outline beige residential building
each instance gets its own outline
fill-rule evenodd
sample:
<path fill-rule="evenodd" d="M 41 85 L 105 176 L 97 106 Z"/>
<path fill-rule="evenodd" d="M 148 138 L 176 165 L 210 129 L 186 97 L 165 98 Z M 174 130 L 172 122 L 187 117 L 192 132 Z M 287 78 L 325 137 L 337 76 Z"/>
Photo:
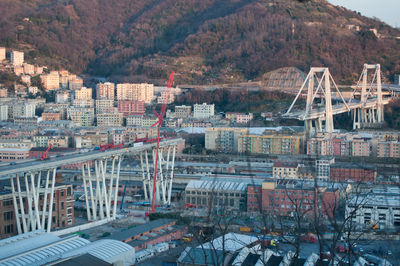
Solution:
<path fill-rule="evenodd" d="M 238 152 L 238 142 L 239 136 L 244 135 L 248 135 L 249 131 L 247 128 L 207 128 L 205 134 L 205 148 L 209 150 L 213 150 L 229 152 Z"/>
<path fill-rule="evenodd" d="M 96 86 L 96 99 L 105 99 L 114 100 L 115 96 L 115 84 L 113 83 L 107 82 L 105 83 L 98 83 Z"/>
<path fill-rule="evenodd" d="M 142 127 L 150 127 L 157 122 L 157 118 L 154 116 L 143 116 L 142 121 Z"/>
<path fill-rule="evenodd" d="M 74 99 L 72 103 L 73 106 L 76 107 L 90 108 L 94 108 L 94 100 L 92 99 L 81 99 L 83 100 L 78 99 Z"/>
<path fill-rule="evenodd" d="M 59 90 L 56 94 L 56 103 L 68 103 L 70 98 L 69 96 L 70 96 L 68 91 L 64 90 L 60 91 Z"/>
<path fill-rule="evenodd" d="M 371 156 L 372 148 L 370 144 L 370 142 L 365 141 L 365 140 L 361 138 L 359 139 L 353 139 L 352 144 L 352 155 L 355 156 L 360 156 L 367 157 Z"/>
<path fill-rule="evenodd" d="M 301 136 L 293 136 L 271 135 L 243 135 L 238 137 L 238 152 L 248 152 L 258 154 L 288 154 L 292 155 L 301 153 Z"/>
<path fill-rule="evenodd" d="M 74 95 L 75 93 L 74 99 L 81 100 L 85 100 L 94 98 L 92 96 L 92 90 L 91 88 L 81 87 L 81 88 L 74 90 Z"/>
<path fill-rule="evenodd" d="M 24 63 L 23 66 L 24 70 L 24 74 L 29 75 L 34 75 L 35 71 L 34 65 L 26 63 Z"/>
<path fill-rule="evenodd" d="M 209 118 L 212 116 L 214 116 L 214 104 L 208 104 L 205 103 L 201 104 L 195 104 L 194 106 L 193 117 L 196 118 Z"/>
<path fill-rule="evenodd" d="M 6 88 L 0 88 L 0 98 L 7 98 L 8 96 L 8 89 Z"/>
<path fill-rule="evenodd" d="M 32 141 L 28 139 L 17 138 L 13 139 L 4 139 L 0 138 L 0 149 L 30 149 L 36 145 L 35 142 Z"/>
<path fill-rule="evenodd" d="M 175 106 L 175 117 L 178 118 L 189 118 L 191 115 L 191 106 L 181 105 L 183 106 Z"/>
<path fill-rule="evenodd" d="M 114 106 L 114 100 L 104 99 L 97 99 L 95 103 L 96 114 L 107 113 L 112 113 L 116 111 L 116 109 Z"/>
<path fill-rule="evenodd" d="M 24 53 L 22 52 L 16 51 L 12 51 L 10 54 L 10 59 L 11 63 L 15 66 L 22 66 L 24 61 Z"/>
<path fill-rule="evenodd" d="M 131 115 L 126 117 L 126 125 L 129 126 L 141 126 L 142 124 L 143 115 Z"/>
<path fill-rule="evenodd" d="M 74 78 L 76 79 L 69 80 L 68 85 L 70 90 L 75 90 L 79 89 L 83 87 L 83 80 L 80 78 Z"/>
<path fill-rule="evenodd" d="M 54 90 L 59 89 L 60 85 L 60 82 L 59 75 L 58 71 L 51 71 L 49 74 L 45 75 L 41 75 L 41 80 L 46 91 L 47 90 Z"/>
<path fill-rule="evenodd" d="M 153 99 L 154 95 L 154 88 L 153 84 L 141 83 L 142 84 L 124 83 L 122 84 L 117 84 L 117 99 L 120 100 L 125 100 L 142 101 L 146 103 L 151 103 Z"/>
<path fill-rule="evenodd" d="M 275 162 L 273 165 L 273 177 L 275 178 L 294 179 L 298 179 L 299 177 L 299 172 L 300 166 L 298 163 L 286 162 Z"/>
<path fill-rule="evenodd" d="M 94 122 L 94 109 L 92 108 L 79 108 L 73 107 L 67 109 L 67 118 L 72 121 L 80 125 L 81 126 L 93 126 Z"/>
<path fill-rule="evenodd" d="M 6 59 L 6 48 L 4 47 L 0 47 L 0 62 L 1 62 Z"/>
<path fill-rule="evenodd" d="M 48 140 L 48 145 L 52 145 L 53 148 L 68 148 L 69 146 L 69 137 L 67 136 L 53 136 L 55 137 L 50 137 Z"/>
<path fill-rule="evenodd" d="M 120 113 L 100 113 L 98 114 L 97 115 L 97 126 L 100 127 L 113 127 L 122 126 L 123 119 L 123 115 Z"/>

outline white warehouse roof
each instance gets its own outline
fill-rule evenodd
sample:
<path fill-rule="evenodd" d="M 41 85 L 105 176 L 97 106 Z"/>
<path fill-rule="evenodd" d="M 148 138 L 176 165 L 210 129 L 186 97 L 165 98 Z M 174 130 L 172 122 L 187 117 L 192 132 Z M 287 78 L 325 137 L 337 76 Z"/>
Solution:
<path fill-rule="evenodd" d="M 247 183 L 234 182 L 230 182 L 213 180 L 191 180 L 186 187 L 186 189 L 197 189 L 206 190 L 227 191 L 238 191 L 242 192 L 246 190 L 247 186 Z"/>

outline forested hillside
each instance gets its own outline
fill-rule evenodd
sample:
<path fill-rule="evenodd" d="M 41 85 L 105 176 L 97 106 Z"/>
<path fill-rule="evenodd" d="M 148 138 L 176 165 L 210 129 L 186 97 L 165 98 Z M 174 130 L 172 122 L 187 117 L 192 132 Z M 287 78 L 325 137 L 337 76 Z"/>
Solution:
<path fill-rule="evenodd" d="M 310 66 L 328 66 L 336 79 L 353 80 L 357 78 L 364 63 L 380 63 L 387 78 L 400 71 L 400 42 L 394 38 L 400 36 L 400 32 L 379 21 L 363 17 L 357 13 L 329 4 L 324 0 L 301 1 L 291 0 L 143 0 L 139 1 L 123 0 L 1 0 L 0 7 L 3 13 L 0 19 L 0 45 L 25 50 L 29 61 L 65 68 L 77 73 L 87 73 L 97 76 L 107 76 L 113 79 L 137 81 L 151 80 L 156 82 L 165 80 L 171 70 L 177 71 L 176 83 L 196 83 L 233 82 L 259 78 L 263 73 L 283 66 L 296 66 L 306 72 Z M 371 32 L 373 27 L 378 34 Z"/>

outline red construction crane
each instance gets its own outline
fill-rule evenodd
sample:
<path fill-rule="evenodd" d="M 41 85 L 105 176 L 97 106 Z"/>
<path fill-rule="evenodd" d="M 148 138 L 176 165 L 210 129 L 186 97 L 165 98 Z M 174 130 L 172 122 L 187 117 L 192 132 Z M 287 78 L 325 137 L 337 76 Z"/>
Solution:
<path fill-rule="evenodd" d="M 51 143 L 43 154 L 41 158 L 39 159 L 42 160 L 49 158 L 48 157 L 48 153 L 52 146 L 52 145 Z"/>
<path fill-rule="evenodd" d="M 152 196 L 153 194 L 152 201 L 152 213 L 156 212 L 155 201 L 156 183 L 157 173 L 158 161 L 159 153 L 160 133 L 161 128 L 163 123 L 163 119 L 165 114 L 168 103 L 170 92 L 174 77 L 174 71 L 173 71 L 170 76 L 168 82 L 165 95 L 164 101 L 159 115 L 155 110 L 153 110 L 158 119 L 156 123 L 154 123 L 151 127 L 158 126 L 157 139 L 156 157 L 155 161 L 154 170 L 153 191 Z"/>

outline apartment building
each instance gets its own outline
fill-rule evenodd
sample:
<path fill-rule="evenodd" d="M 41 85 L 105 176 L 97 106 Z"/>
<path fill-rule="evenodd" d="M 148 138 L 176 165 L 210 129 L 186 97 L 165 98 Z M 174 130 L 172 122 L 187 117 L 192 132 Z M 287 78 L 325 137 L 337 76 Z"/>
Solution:
<path fill-rule="evenodd" d="M 72 106 L 74 107 L 83 108 L 94 108 L 94 100 L 92 99 L 74 99 L 72 102 Z"/>
<path fill-rule="evenodd" d="M 22 66 L 24 62 L 24 53 L 22 52 L 16 51 L 12 51 L 10 54 L 10 62 L 15 66 Z"/>
<path fill-rule="evenodd" d="M 8 110 L 8 105 L 2 104 L 0 104 L 0 121 L 7 121 L 9 119 Z"/>
<path fill-rule="evenodd" d="M 140 126 L 145 127 L 150 127 L 155 124 L 158 120 L 157 117 L 153 116 L 143 116 L 142 119 L 142 125 Z"/>
<path fill-rule="evenodd" d="M 229 152 L 238 152 L 238 140 L 241 135 L 245 135 L 249 133 L 249 130 L 245 128 L 207 128 L 205 134 L 205 148 L 209 150 L 213 150 Z"/>
<path fill-rule="evenodd" d="M 241 124 L 251 122 L 249 121 L 253 120 L 253 114 L 251 113 L 246 114 L 246 113 L 228 112 L 225 114 L 225 118 L 233 122 Z"/>
<path fill-rule="evenodd" d="M 171 92 L 168 93 L 168 96 L 166 91 L 162 91 L 160 95 L 160 96 L 157 97 L 157 103 L 160 104 L 165 104 L 163 103 L 169 104 L 173 103 L 175 100 L 175 95 Z"/>
<path fill-rule="evenodd" d="M 175 117 L 178 118 L 187 118 L 191 117 L 191 106 L 182 105 L 180 106 L 175 106 Z"/>
<path fill-rule="evenodd" d="M 142 123 L 143 115 L 131 115 L 126 117 L 126 126 L 142 126 Z"/>
<path fill-rule="evenodd" d="M 9 119 L 22 118 L 31 118 L 35 116 L 36 104 L 32 102 L 16 102 L 8 104 L 8 111 Z"/>
<path fill-rule="evenodd" d="M 23 66 L 24 70 L 24 74 L 30 75 L 34 75 L 35 73 L 35 69 L 34 65 L 26 63 L 24 63 Z"/>
<path fill-rule="evenodd" d="M 57 91 L 55 99 L 56 104 L 57 103 L 68 103 L 70 99 L 70 95 L 69 91 L 65 90 L 60 90 L 62 91 Z"/>
<path fill-rule="evenodd" d="M 118 112 L 123 114 L 124 116 L 137 115 L 143 115 L 145 112 L 145 103 L 142 101 L 141 101 L 120 100 L 119 100 L 117 104 L 118 108 Z"/>
<path fill-rule="evenodd" d="M 72 79 L 68 81 L 68 86 L 70 90 L 74 90 L 81 89 L 83 86 L 83 79 L 79 78 L 74 78 L 76 79 Z"/>
<path fill-rule="evenodd" d="M 372 155 L 372 147 L 370 142 L 362 138 L 352 139 L 352 156 L 357 156 L 368 157 Z"/>
<path fill-rule="evenodd" d="M 273 177 L 277 179 L 298 179 L 299 177 L 299 172 L 300 166 L 298 163 L 288 162 L 274 162 L 273 167 Z"/>
<path fill-rule="evenodd" d="M 260 184 L 252 184 L 247 186 L 247 212 L 261 212 L 262 208 L 262 185 Z"/>
<path fill-rule="evenodd" d="M 122 84 L 117 84 L 117 99 L 120 100 L 141 101 L 145 103 L 151 103 L 154 97 L 154 88 L 153 84 L 142 83 L 140 84 L 128 83 L 124 83 Z"/>
<path fill-rule="evenodd" d="M 97 114 L 97 126 L 100 127 L 115 127 L 122 126 L 123 119 L 123 115 L 122 114 L 117 112 L 118 113 L 101 113 Z"/>
<path fill-rule="evenodd" d="M 41 75 L 41 79 L 43 86 L 44 87 L 46 91 L 51 90 L 56 90 L 60 88 L 60 83 L 59 72 L 57 71 L 51 71 L 49 74 Z"/>
<path fill-rule="evenodd" d="M 96 101 L 95 108 L 96 114 L 105 113 L 112 113 L 117 111 L 115 107 L 114 106 L 114 100 L 106 99 L 97 99 Z"/>
<path fill-rule="evenodd" d="M 185 189 L 185 200 L 186 206 L 194 206 L 200 208 L 209 208 L 213 209 L 217 208 L 226 210 L 227 211 L 246 211 L 246 190 L 247 184 L 240 182 L 219 181 L 213 180 L 190 180 Z"/>
<path fill-rule="evenodd" d="M 214 116 L 214 104 L 208 104 L 205 103 L 201 104 L 194 104 L 193 118 L 209 118 L 213 116 Z"/>
<path fill-rule="evenodd" d="M 7 98 L 8 96 L 8 89 L 6 88 L 0 88 L 0 98 Z"/>
<path fill-rule="evenodd" d="M 80 87 L 82 88 L 76 89 L 74 91 L 74 99 L 83 100 L 92 99 L 92 89 L 90 88 L 84 87 Z"/>
<path fill-rule="evenodd" d="M 92 108 L 80 108 L 72 107 L 67 109 L 67 119 L 68 119 L 76 123 L 81 126 L 92 126 L 94 123 L 94 109 Z"/>
<path fill-rule="evenodd" d="M 239 136 L 238 143 L 238 152 L 248 152 L 258 154 L 288 154 L 293 155 L 302 153 L 301 145 L 302 141 L 302 136 L 290 135 L 292 136 L 278 135 L 243 135 Z"/>
<path fill-rule="evenodd" d="M 6 48 L 4 47 L 0 47 L 0 62 L 1 62 L 6 59 Z"/>
<path fill-rule="evenodd" d="M 398 141 L 381 141 L 377 143 L 377 157 L 384 158 L 400 158 L 400 142 Z"/>
<path fill-rule="evenodd" d="M 96 85 L 96 99 L 105 99 L 114 100 L 115 96 L 115 85 L 114 83 L 106 82 L 104 83 L 100 83 Z"/>
<path fill-rule="evenodd" d="M 71 226 L 75 224 L 74 213 L 74 201 L 72 185 L 66 185 L 56 184 L 54 194 L 54 202 L 52 214 L 52 228 L 63 228 Z M 0 195 L 0 238 L 6 238 L 18 234 L 13 201 L 10 185 L 7 185 Z M 22 192 L 22 196 L 24 203 L 25 214 L 28 214 L 29 210 L 26 192 Z M 40 192 L 38 204 L 40 209 L 42 209 L 44 204 L 44 194 Z"/>
<path fill-rule="evenodd" d="M 63 117 L 62 116 L 61 112 L 57 111 L 52 111 L 48 110 L 48 111 L 42 113 L 42 121 L 55 121 L 62 120 Z"/>

